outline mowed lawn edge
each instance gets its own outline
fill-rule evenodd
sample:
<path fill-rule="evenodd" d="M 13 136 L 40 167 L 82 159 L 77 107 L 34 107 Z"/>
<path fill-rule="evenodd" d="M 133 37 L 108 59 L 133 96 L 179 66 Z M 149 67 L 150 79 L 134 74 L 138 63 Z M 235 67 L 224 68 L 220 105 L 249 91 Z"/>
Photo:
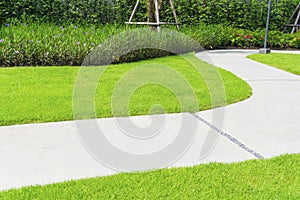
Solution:
<path fill-rule="evenodd" d="M 260 62 L 267 65 L 286 71 L 300 76 L 300 54 L 279 53 L 272 53 L 268 54 L 253 54 L 246 57 L 255 61 Z"/>
<path fill-rule="evenodd" d="M 217 68 L 202 61 L 197 58 L 192 54 L 185 54 L 197 67 L 193 66 L 183 56 L 173 56 L 142 61 L 138 62 L 113 65 L 109 66 L 102 75 L 98 85 L 95 97 L 95 111 L 98 118 L 117 116 L 154 114 L 162 112 L 161 109 L 151 110 L 151 106 L 158 104 L 162 106 L 167 113 L 192 112 L 230 104 L 246 99 L 251 96 L 252 92 L 250 86 L 245 82 L 231 73 L 222 69 Z M 80 67 L 24 67 L 0 68 L 0 126 L 9 125 L 73 120 L 72 105 L 72 100 L 75 80 L 79 71 Z M 112 110 L 111 104 L 114 90 L 119 81 L 132 70 L 142 66 L 157 66 L 157 65 L 166 67 L 174 71 L 186 80 L 196 96 L 198 103 L 197 109 L 194 105 L 186 105 L 183 110 L 180 104 L 178 94 L 175 95 L 172 89 L 160 84 L 147 84 L 140 87 L 130 96 L 129 106 L 129 110 Z M 224 87 L 226 97 L 220 95 L 216 95 L 218 99 L 214 99 L 214 104 L 212 104 L 212 96 L 210 95 L 211 85 L 218 80 L 221 80 Z M 192 97 L 186 94 L 185 88 L 179 87 L 175 78 L 170 88 L 179 88 L 179 95 L 183 101 L 189 103 Z M 140 80 L 144 76 L 160 76 L 164 80 L 164 75 L 151 70 L 146 74 L 141 74 Z M 211 75 L 210 71 L 218 72 L 218 75 Z M 84 119 L 90 116 L 83 116 Z"/>
<path fill-rule="evenodd" d="M 13 199 L 200 199 L 285 199 L 299 199 L 300 195 L 299 189 L 300 179 L 300 154 L 285 155 L 270 159 L 262 160 L 253 160 L 230 164 L 214 163 L 199 165 L 192 167 L 164 169 L 146 172 L 134 173 L 122 173 L 110 176 L 85 179 L 64 182 L 42 186 L 32 186 L 0 192 L 0 198 L 4 200 Z"/>

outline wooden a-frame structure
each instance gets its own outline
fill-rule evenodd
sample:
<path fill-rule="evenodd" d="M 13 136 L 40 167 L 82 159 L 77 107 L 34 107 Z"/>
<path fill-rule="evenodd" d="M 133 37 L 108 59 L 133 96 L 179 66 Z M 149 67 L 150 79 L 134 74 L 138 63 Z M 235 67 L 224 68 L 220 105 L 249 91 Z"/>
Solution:
<path fill-rule="evenodd" d="M 292 27 L 291 35 L 292 34 L 297 30 L 298 27 L 299 29 L 300 25 L 300 1 L 297 6 L 289 20 L 288 23 L 283 30 L 284 32 L 288 27 Z M 294 18 L 296 16 L 296 20 L 295 20 L 294 24 L 291 24 L 291 22 Z M 298 14 L 296 13 L 298 12 Z M 297 17 L 296 15 L 297 14 Z"/>
<path fill-rule="evenodd" d="M 137 0 L 137 1 L 134 8 L 132 13 L 128 22 L 125 23 L 130 24 L 136 24 L 147 25 L 157 27 L 158 31 L 160 30 L 160 25 L 167 25 L 172 24 L 177 26 L 178 32 L 180 29 L 180 24 L 178 21 L 176 13 L 173 2 L 172 0 L 169 0 L 169 4 L 170 4 L 174 19 L 175 19 L 175 22 L 172 23 L 168 22 L 161 22 L 160 19 L 159 12 L 160 10 L 158 0 L 153 0 L 155 12 L 155 18 L 156 22 L 134 22 L 132 21 L 134 16 L 137 11 L 138 7 L 140 3 L 140 0 Z"/>

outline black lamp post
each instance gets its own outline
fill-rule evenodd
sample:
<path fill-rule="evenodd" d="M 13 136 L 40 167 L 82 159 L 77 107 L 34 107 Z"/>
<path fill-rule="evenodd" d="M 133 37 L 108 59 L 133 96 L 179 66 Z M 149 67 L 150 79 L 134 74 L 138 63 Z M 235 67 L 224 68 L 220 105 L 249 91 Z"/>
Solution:
<path fill-rule="evenodd" d="M 264 41 L 264 48 L 261 48 L 259 51 L 259 53 L 264 54 L 270 53 L 271 52 L 270 48 L 267 48 L 268 36 L 269 30 L 270 16 L 271 12 L 272 0 L 269 0 L 268 11 L 268 13 L 266 25 L 266 31 Z"/>

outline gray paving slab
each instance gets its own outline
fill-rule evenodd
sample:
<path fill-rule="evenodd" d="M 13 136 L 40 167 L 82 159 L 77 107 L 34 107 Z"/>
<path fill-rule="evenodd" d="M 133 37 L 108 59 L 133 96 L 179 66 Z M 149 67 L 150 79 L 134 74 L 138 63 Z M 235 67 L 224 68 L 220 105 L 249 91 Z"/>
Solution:
<path fill-rule="evenodd" d="M 31 185 L 40 185 L 82 178 L 111 175 L 119 172 L 97 162 L 86 150 L 83 146 L 78 136 L 75 122 L 66 122 L 24 125 L 0 127 L 0 190 L 4 190 L 14 188 Z M 125 151 L 136 153 L 147 153 L 153 151 L 157 151 L 172 142 L 181 126 L 181 120 L 182 116 L 189 115 L 192 120 L 197 123 L 197 128 L 194 140 L 191 145 L 182 157 L 169 165 L 174 167 L 189 166 L 202 163 L 217 162 L 235 162 L 247 159 L 255 159 L 255 157 L 225 138 L 219 137 L 219 134 L 214 131 L 210 131 L 209 127 L 198 121 L 195 117 L 188 113 L 166 115 L 166 121 L 163 129 L 158 136 L 150 140 L 145 140 L 137 141 L 130 138 L 125 135 L 116 124 L 114 118 L 98 119 L 97 121 L 103 132 L 111 143 Z M 206 155 L 201 156 L 200 152 L 209 134 L 216 139 L 214 145 Z M 149 121 L 149 116 L 139 116 L 130 118 L 139 126 L 145 126 Z"/>
<path fill-rule="evenodd" d="M 210 51 L 197 54 L 198 57 L 217 66 L 225 69 L 241 77 L 249 83 L 253 91 L 252 97 L 244 101 L 234 104 L 225 107 L 225 117 L 223 126 L 214 125 L 219 129 L 231 135 L 242 142 L 250 148 L 260 153 L 263 157 L 267 158 L 289 153 L 300 153 L 300 125 L 299 121 L 300 115 L 300 78 L 299 76 L 244 58 L 249 54 L 258 52 L 253 50 L 247 51 L 230 51 L 225 50 L 221 51 Z M 197 115 L 213 124 L 212 119 L 212 113 L 220 108 L 213 110 L 198 112 Z M 288 53 L 300 53 L 294 51 Z"/>

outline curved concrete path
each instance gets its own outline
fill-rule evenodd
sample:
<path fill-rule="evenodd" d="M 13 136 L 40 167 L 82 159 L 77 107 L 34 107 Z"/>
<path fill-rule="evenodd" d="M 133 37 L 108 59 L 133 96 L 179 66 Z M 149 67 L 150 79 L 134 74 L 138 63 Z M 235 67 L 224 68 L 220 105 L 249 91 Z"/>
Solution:
<path fill-rule="evenodd" d="M 300 115 L 300 77 L 244 58 L 249 54 L 258 52 L 257 51 L 231 50 L 229 51 L 210 51 L 197 54 L 199 58 L 232 72 L 247 81 L 253 89 L 253 96 L 243 102 L 212 110 L 200 112 L 193 114 L 187 113 L 171 114 L 166 116 L 165 126 L 160 135 L 147 143 L 138 144 L 125 137 L 115 123 L 115 119 L 97 119 L 99 126 L 106 132 L 109 139 L 129 152 L 149 152 L 163 148 L 174 140 L 174 134 L 179 130 L 182 117 L 187 117 L 191 123 L 197 123 L 196 137 L 188 150 L 171 166 L 188 166 L 202 163 L 217 162 L 236 162 L 251 159 L 266 158 L 288 153 L 300 153 L 300 125 L 299 121 Z M 90 177 L 110 175 L 118 172 L 102 165 L 93 158 L 83 147 L 76 132 L 76 124 L 72 121 L 66 122 L 0 127 L 0 191 L 29 185 L 46 184 L 68 180 Z M 146 126 L 149 122 L 149 116 L 140 116 L 130 118 L 140 126 Z M 224 125 L 216 124 L 211 119 L 213 113 L 222 115 L 225 111 Z M 211 142 L 210 148 L 205 146 Z M 153 116 L 154 119 L 160 116 Z"/>
<path fill-rule="evenodd" d="M 229 134 L 237 139 L 246 143 L 249 148 L 253 149 L 263 157 L 268 158 L 287 153 L 300 153 L 300 147 L 300 76 L 295 75 L 245 58 L 247 55 L 258 52 L 251 50 L 233 50 L 229 51 L 223 50 L 217 51 L 209 51 L 196 54 L 199 58 L 207 61 L 214 65 L 225 69 L 237 75 L 247 82 L 251 87 L 253 91 L 253 95 L 248 99 L 239 103 L 226 106 L 226 115 L 223 127 L 215 127 L 216 129 Z M 219 109 L 214 109 L 207 111 L 200 112 L 196 114 L 210 123 L 212 112 Z M 300 53 L 299 51 L 288 51 L 288 53 Z M 218 125 L 210 124 L 216 126 Z"/>

